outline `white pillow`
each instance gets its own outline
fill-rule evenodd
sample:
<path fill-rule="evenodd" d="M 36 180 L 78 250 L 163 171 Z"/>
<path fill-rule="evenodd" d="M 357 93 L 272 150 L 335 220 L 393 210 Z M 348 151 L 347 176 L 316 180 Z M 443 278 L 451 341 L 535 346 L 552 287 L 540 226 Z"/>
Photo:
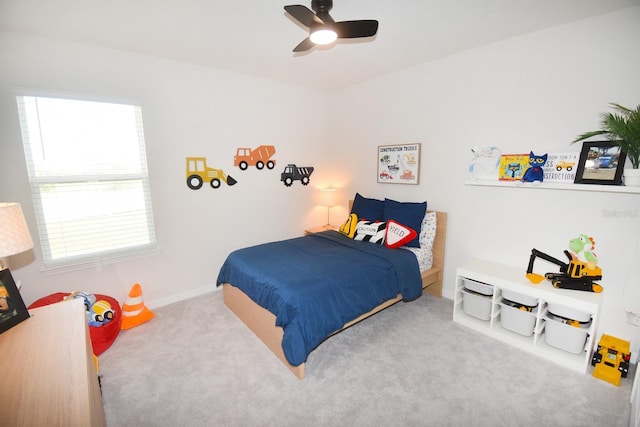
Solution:
<path fill-rule="evenodd" d="M 386 232 L 386 222 L 382 222 L 364 221 L 358 221 L 353 239 L 356 240 L 363 241 L 383 245 Z"/>
<path fill-rule="evenodd" d="M 432 249 L 436 233 L 437 223 L 437 219 L 436 212 L 427 212 L 424 218 L 422 223 L 419 237 L 420 247 Z"/>

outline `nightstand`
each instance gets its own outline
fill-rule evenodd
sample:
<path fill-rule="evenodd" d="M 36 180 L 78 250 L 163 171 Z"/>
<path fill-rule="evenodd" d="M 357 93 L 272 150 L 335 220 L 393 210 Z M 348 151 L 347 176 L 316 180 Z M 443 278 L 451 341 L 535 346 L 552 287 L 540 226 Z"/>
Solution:
<path fill-rule="evenodd" d="M 324 226 L 323 226 L 307 229 L 304 230 L 304 235 L 307 235 L 316 233 L 330 230 L 337 231 L 338 231 L 338 228 L 334 226 L 330 225 L 326 225 Z"/>

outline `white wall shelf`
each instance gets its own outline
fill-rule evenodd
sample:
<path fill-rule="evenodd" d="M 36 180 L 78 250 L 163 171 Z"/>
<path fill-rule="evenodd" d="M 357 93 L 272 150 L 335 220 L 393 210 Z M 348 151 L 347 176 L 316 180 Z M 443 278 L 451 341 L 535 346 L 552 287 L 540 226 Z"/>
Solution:
<path fill-rule="evenodd" d="M 520 185 L 513 181 L 483 180 L 467 180 L 464 185 L 473 186 L 511 187 L 513 188 L 530 189 L 568 190 L 575 191 L 608 192 L 615 193 L 621 193 L 640 194 L 640 187 L 609 185 L 581 184 L 574 184 L 570 183 L 566 184 L 560 183 L 547 183 L 543 182 L 537 185 L 530 183 L 525 183 Z"/>
<path fill-rule="evenodd" d="M 535 286 L 525 276 L 525 269 L 479 259 L 475 259 L 457 269 L 454 297 L 453 321 L 513 346 L 537 355 L 578 372 L 585 373 L 590 364 L 602 303 L 602 293 L 596 293 L 554 288 L 547 280 Z M 549 303 L 590 314 L 591 324 L 583 330 L 586 334 L 584 349 L 576 353 L 548 344 L 545 336 L 546 322 L 556 322 L 547 318 Z M 505 328 L 501 322 L 502 295 L 504 291 L 520 294 L 535 300 L 538 304 L 536 308 L 530 315 L 535 316 L 535 325 L 530 336 L 524 335 Z M 464 309 L 466 291 L 462 290 L 469 280 L 493 286 L 493 295 L 485 297 L 491 307 L 487 320 L 478 317 Z"/>

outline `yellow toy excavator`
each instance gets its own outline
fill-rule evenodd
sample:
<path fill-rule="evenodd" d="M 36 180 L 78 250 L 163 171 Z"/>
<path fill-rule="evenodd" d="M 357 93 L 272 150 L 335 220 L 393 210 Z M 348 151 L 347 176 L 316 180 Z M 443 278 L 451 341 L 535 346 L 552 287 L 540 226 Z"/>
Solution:
<path fill-rule="evenodd" d="M 573 258 L 567 250 L 563 251 L 569 260 L 569 263 L 565 263 L 553 257 L 534 248 L 532 249 L 526 276 L 532 283 L 537 284 L 546 279 L 550 281 L 555 288 L 589 291 L 598 293 L 603 291 L 603 287 L 593 281 L 602 279 L 602 271 L 600 267 L 590 265 L 586 262 Z M 560 267 L 560 273 L 547 273 L 543 276 L 533 272 L 533 266 L 537 256 Z"/>

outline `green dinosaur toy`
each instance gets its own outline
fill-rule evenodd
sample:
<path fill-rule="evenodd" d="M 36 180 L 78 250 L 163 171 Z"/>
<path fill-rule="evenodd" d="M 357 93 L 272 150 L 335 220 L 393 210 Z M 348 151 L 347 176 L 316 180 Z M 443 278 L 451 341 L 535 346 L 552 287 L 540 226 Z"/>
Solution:
<path fill-rule="evenodd" d="M 570 240 L 569 244 L 569 248 L 573 259 L 579 259 L 581 254 L 589 269 L 593 269 L 597 265 L 598 259 L 597 255 L 594 251 L 595 247 L 595 240 L 591 237 L 585 234 L 581 234 L 576 238 Z"/>

